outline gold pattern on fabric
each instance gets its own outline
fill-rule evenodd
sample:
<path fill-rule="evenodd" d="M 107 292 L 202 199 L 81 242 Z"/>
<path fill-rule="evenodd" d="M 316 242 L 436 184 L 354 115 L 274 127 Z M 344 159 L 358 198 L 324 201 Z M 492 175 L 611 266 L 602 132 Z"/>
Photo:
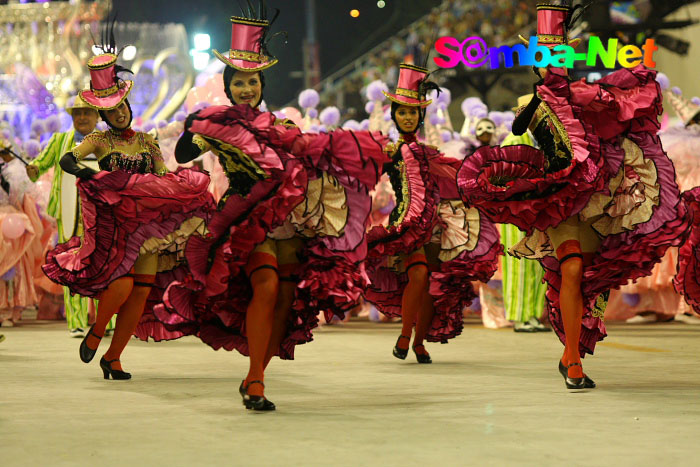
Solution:
<path fill-rule="evenodd" d="M 546 44 L 565 44 L 564 36 L 558 35 L 542 34 L 538 34 L 537 37 L 539 43 Z"/>
<path fill-rule="evenodd" d="M 551 127 L 555 142 L 558 145 L 563 142 L 566 146 L 569 152 L 573 156 L 574 154 L 571 143 L 569 139 L 568 134 L 560 120 L 544 100 L 543 99 L 537 110 L 541 109 L 543 113 L 541 117 L 537 119 L 538 123 L 546 114 L 554 128 Z M 566 158 L 566 154 L 559 150 L 556 151 L 556 156 L 562 158 Z"/>
<path fill-rule="evenodd" d="M 142 245 L 140 249 L 140 255 L 158 254 L 158 272 L 167 271 L 173 269 L 184 260 L 184 251 L 185 245 L 190 236 L 196 233 L 204 237 L 209 233 L 203 218 L 193 217 L 184 221 L 178 229 L 161 238 L 157 237 L 152 237 L 146 240 Z"/>
<path fill-rule="evenodd" d="M 596 301 L 591 311 L 593 316 L 600 319 L 604 319 L 604 315 L 607 307 L 610 292 L 609 290 L 600 294 L 596 299 Z"/>
<path fill-rule="evenodd" d="M 168 172 L 163 159 L 161 150 L 157 141 L 144 133 L 137 133 L 140 137 L 141 142 L 145 150 L 150 154 L 152 159 L 154 163 L 153 172 L 158 175 L 161 176 Z"/>
<path fill-rule="evenodd" d="M 196 133 L 193 137 L 192 141 L 200 150 L 200 154 L 202 154 L 211 150 L 212 148 L 211 146 L 204 138 L 197 134 Z"/>
<path fill-rule="evenodd" d="M 281 125 L 290 128 L 297 128 L 297 126 L 292 120 L 285 118 L 286 119 L 281 119 L 277 118 L 274 123 L 275 127 L 277 125 Z"/>
<path fill-rule="evenodd" d="M 206 141 L 211 147 L 212 151 L 216 153 L 226 173 L 235 173 L 240 172 L 244 173 L 254 180 L 263 180 L 269 177 L 266 171 L 259 166 L 253 159 L 238 148 L 228 143 L 209 137 L 204 137 Z"/>
<path fill-rule="evenodd" d="M 262 63 L 268 60 L 268 57 L 265 56 L 258 53 L 242 50 L 230 49 L 229 54 L 229 59 L 239 59 L 252 62 L 258 63 Z"/>
<path fill-rule="evenodd" d="M 161 175 L 167 172 L 160 149 L 156 141 L 151 139 L 150 135 L 140 132 L 134 132 L 132 136 L 125 138 L 121 133 L 108 130 L 106 131 L 96 131 L 86 136 L 84 140 L 90 143 L 95 147 L 95 151 L 98 161 L 102 161 L 105 157 L 116 157 L 123 161 L 128 165 L 136 166 L 140 164 L 145 160 L 147 163 L 146 172 Z M 74 154 L 77 160 L 83 160 L 88 154 L 82 154 L 74 149 Z"/>
<path fill-rule="evenodd" d="M 407 89 L 401 88 L 397 88 L 396 93 L 398 95 L 404 97 L 412 98 L 417 100 L 421 99 L 418 91 L 415 91 Z"/>
<path fill-rule="evenodd" d="M 388 154 L 392 154 L 392 155 L 397 151 L 401 141 L 397 141 L 396 143 L 389 141 L 383 149 L 383 153 L 384 152 Z"/>
<path fill-rule="evenodd" d="M 107 135 L 105 131 L 95 131 L 84 137 L 83 142 L 87 142 L 91 144 L 96 148 L 96 152 L 106 149 L 110 149 L 110 140 Z M 82 154 L 78 149 L 79 146 L 73 149 L 73 153 L 77 160 L 82 160 L 90 154 Z"/>
<path fill-rule="evenodd" d="M 609 193 L 597 193 L 592 196 L 588 204 L 581 212 L 581 218 L 588 219 L 599 217 L 591 226 L 601 235 L 605 236 L 633 230 L 635 226 L 646 222 L 652 217 L 654 209 L 660 205 L 660 188 L 656 167 L 652 161 L 645 158 L 641 148 L 626 137 L 622 142 L 622 148 L 625 154 L 623 163 L 617 174 L 610 182 L 608 187 Z"/>
<path fill-rule="evenodd" d="M 108 97 L 118 92 L 120 88 L 126 87 L 126 83 L 122 82 L 114 85 L 109 88 L 105 89 L 92 89 L 93 94 L 98 97 Z"/>
<path fill-rule="evenodd" d="M 410 190 L 408 177 L 405 165 L 405 161 L 401 160 L 397 164 L 401 177 L 401 184 L 402 198 L 399 204 L 395 209 L 398 209 L 399 215 L 394 225 L 401 225 L 404 219 L 408 212 L 408 207 L 410 206 L 411 198 L 411 194 Z"/>

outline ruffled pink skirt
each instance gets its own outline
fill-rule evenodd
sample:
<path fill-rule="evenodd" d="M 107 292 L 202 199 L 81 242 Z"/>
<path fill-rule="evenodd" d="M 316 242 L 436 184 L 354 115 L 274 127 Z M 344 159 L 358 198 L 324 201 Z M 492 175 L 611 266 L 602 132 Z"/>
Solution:
<path fill-rule="evenodd" d="M 408 279 L 402 259 L 431 242 L 439 245 L 437 269 L 430 272 L 429 291 L 434 300 L 435 315 L 425 338 L 429 341 L 444 343 L 460 334 L 463 328 L 463 311 L 477 296 L 471 281 L 488 281 L 497 269 L 498 257 L 503 251 L 499 241 L 499 234 L 494 225 L 474 209 L 467 209 L 458 198 L 454 181 L 459 161 L 441 157 L 436 149 L 417 143 L 401 147 L 404 162 L 407 205 L 402 219 L 397 225 L 373 227 L 368 233 L 370 249 L 368 253 L 367 268 L 371 283 L 366 292 L 366 299 L 375 304 L 380 311 L 390 317 L 401 316 L 401 301 Z"/>
<path fill-rule="evenodd" d="M 246 309 L 253 293 L 244 269 L 253 250 L 281 226 L 291 225 L 304 240 L 296 273 L 299 279 L 285 335 L 277 354 L 280 358 L 293 359 L 295 346 L 311 341 L 313 329 L 318 325 L 318 310 L 341 316 L 358 302 L 368 279 L 360 262 L 366 254 L 365 224 L 372 204 L 367 192 L 378 180 L 378 169 L 386 157 L 382 150 L 384 139 L 378 135 L 340 130 L 320 135 L 303 134 L 297 129 L 275 124 L 275 115 L 260 112 L 247 106 L 212 107 L 200 112 L 191 129 L 194 133 L 222 142 L 240 152 L 265 172 L 265 179 L 257 181 L 245 197 L 234 193 L 223 201 L 209 223 L 208 236 L 192 236 L 185 249 L 190 273 L 184 278 L 171 284 L 164 297 L 163 305 L 157 308 L 157 317 L 167 328 L 186 334 L 193 334 L 215 349 L 236 350 L 245 355 L 249 353 L 246 332 Z M 337 185 L 344 199 L 342 227 L 330 233 L 321 216 L 297 222 L 298 207 L 314 204 L 319 212 L 330 211 L 332 207 L 309 191 L 321 180 Z"/>
<path fill-rule="evenodd" d="M 100 172 L 92 180 L 79 180 L 78 185 L 81 201 L 84 232 L 82 237 L 74 237 L 49 252 L 43 269 L 45 274 L 56 283 L 69 287 L 73 293 L 93 297 L 107 288 L 110 283 L 128 273 L 141 253 L 157 253 L 159 257 L 158 272 L 144 313 L 136 332 L 137 336 L 145 340 L 149 337 L 158 340 L 178 338 L 182 333 L 168 331 L 153 316 L 152 307 L 160 301 L 166 286 L 174 280 L 183 276 L 183 246 L 187 238 L 195 232 L 203 231 L 205 223 L 214 207 L 213 199 L 207 190 L 209 179 L 205 173 L 191 169 L 182 169 L 159 177 L 153 174 L 132 174 L 122 171 Z"/>
<path fill-rule="evenodd" d="M 556 72 L 550 73 L 538 92 L 563 125 L 572 148 L 572 164 L 565 169 L 551 174 L 544 173 L 545 155 L 535 148 L 524 146 L 479 149 L 473 156 L 466 158 L 458 176 L 458 186 L 465 202 L 472 203 L 493 221 L 513 224 L 532 235 L 523 241 L 518 255 L 539 259 L 545 268 L 545 279 L 548 284 L 547 303 L 552 324 L 563 343 L 564 334 L 559 307 L 559 291 L 561 283 L 559 264 L 544 232 L 574 216 L 590 221 L 601 242 L 592 263 L 584 266 L 582 289 L 585 309 L 580 344 L 580 354 L 593 353 L 596 343 L 607 335 L 602 319 L 606 292 L 648 274 L 670 246 L 680 246 L 687 228 L 686 207 L 681 201 L 672 163 L 664 152 L 657 136 L 658 116 L 662 109 L 660 91 L 653 71 L 639 67 L 616 71 L 592 85 L 583 81 L 571 82 Z M 490 184 L 494 177 L 515 177 L 503 186 Z"/>

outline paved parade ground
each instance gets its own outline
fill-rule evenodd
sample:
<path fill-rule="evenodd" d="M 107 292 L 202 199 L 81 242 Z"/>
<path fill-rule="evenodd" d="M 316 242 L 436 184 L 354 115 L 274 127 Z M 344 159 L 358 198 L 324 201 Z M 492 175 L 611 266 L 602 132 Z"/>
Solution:
<path fill-rule="evenodd" d="M 69 339 L 64 323 L 27 321 L 15 328 L 0 328 L 6 339 L 0 345 L 0 465 L 9 466 L 276 465 L 418 465 L 615 465 L 689 465 L 697 463 L 697 438 L 700 428 L 700 327 L 675 323 L 609 326 L 609 335 L 593 357 L 584 359 L 585 370 L 599 385 L 594 391 L 568 392 L 556 368 L 562 347 L 552 333 L 516 334 L 509 330 L 487 330 L 475 321 L 468 322 L 463 334 L 447 345 L 429 344 L 433 365 L 418 365 L 411 353 L 404 363 L 390 355 L 400 326 L 359 321 L 317 329 L 314 342 L 297 348 L 296 361 L 273 361 L 266 377 L 267 396 L 278 405 L 276 413 L 250 413 L 243 408 L 237 389 L 247 370 L 247 359 L 239 354 L 212 350 L 194 337 L 157 344 L 132 340 L 123 356 L 124 368 L 135 376 L 131 381 L 104 381 L 98 363 L 101 351 L 89 366 L 78 359 L 79 339 Z"/>

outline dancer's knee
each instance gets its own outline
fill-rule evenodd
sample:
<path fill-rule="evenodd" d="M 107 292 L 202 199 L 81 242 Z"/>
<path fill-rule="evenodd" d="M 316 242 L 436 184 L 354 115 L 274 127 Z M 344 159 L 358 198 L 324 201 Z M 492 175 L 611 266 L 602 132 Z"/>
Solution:
<path fill-rule="evenodd" d="M 428 284 L 428 277 L 429 275 L 427 266 L 425 264 L 415 263 L 408 268 L 407 274 L 409 279 L 409 283 L 418 287 L 425 288 Z"/>
<path fill-rule="evenodd" d="M 268 301 L 274 305 L 277 299 L 277 295 L 279 291 L 279 278 L 275 269 L 264 268 L 254 271 L 250 279 L 253 290 L 254 296 L 256 299 Z"/>

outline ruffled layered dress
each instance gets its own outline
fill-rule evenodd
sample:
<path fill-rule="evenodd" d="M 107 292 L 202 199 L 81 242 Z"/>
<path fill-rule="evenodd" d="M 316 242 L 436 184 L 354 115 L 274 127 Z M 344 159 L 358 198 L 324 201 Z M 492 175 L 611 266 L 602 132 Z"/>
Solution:
<path fill-rule="evenodd" d="M 519 257 L 539 259 L 545 268 L 545 279 L 548 284 L 547 303 L 550 320 L 563 343 L 564 334 L 559 305 L 560 272 L 547 229 L 564 225 L 584 226 L 599 242 L 592 264 L 584 264 L 582 290 L 585 311 L 580 342 L 580 354 L 593 353 L 596 343 L 607 335 L 602 319 L 607 292 L 635 279 L 648 275 L 669 247 L 681 245 L 687 226 L 686 207 L 681 201 L 672 163 L 664 152 L 657 134 L 659 126 L 657 116 L 662 112 L 662 99 L 654 72 L 640 67 L 619 70 L 592 84 L 581 81 L 572 82 L 558 69 L 551 69 L 536 92 L 542 101 L 535 112 L 533 133 L 541 149 L 525 146 L 481 148 L 465 160 L 458 174 L 458 187 L 465 202 L 475 206 L 494 222 L 514 224 L 529 235 L 509 252 Z"/>
<path fill-rule="evenodd" d="M 38 304 L 38 300 L 33 277 L 41 259 L 43 251 L 41 240 L 43 227 L 33 199 L 26 193 L 19 206 L 20 210 L 9 204 L 0 205 L 0 226 L 12 217 L 14 222 L 20 222 L 23 226 L 23 232 L 19 237 L 6 239 L 0 227 L 0 322 L 7 318 L 15 320 L 20 318 L 20 312 L 22 308 Z"/>
<path fill-rule="evenodd" d="M 692 307 L 684 300 L 694 301 L 697 309 L 699 287 L 694 272 L 696 268 L 696 261 L 694 257 L 698 239 L 691 232 L 695 232 L 696 226 L 692 226 L 690 233 L 689 243 L 682 247 L 683 251 L 681 255 L 678 248 L 670 248 L 664 256 L 660 263 L 655 266 L 650 275 L 621 288 L 621 292 L 626 295 L 619 296 L 615 307 L 606 315 L 606 319 L 624 320 L 644 311 L 651 311 L 671 317 L 675 315 L 692 312 Z M 695 200 L 697 196 L 692 190 L 700 185 L 700 125 L 690 125 L 689 127 L 675 126 L 658 133 L 664 148 L 675 167 L 677 182 L 691 214 L 694 219 L 697 206 Z"/>
<path fill-rule="evenodd" d="M 303 247 L 297 254 L 299 261 L 295 274 L 298 281 L 285 336 L 277 353 L 282 359 L 293 359 L 295 346 L 312 340 L 312 331 L 318 324 L 318 311 L 340 316 L 357 304 L 368 281 L 361 263 L 366 254 L 365 228 L 371 207 L 369 191 L 378 181 L 381 166 L 387 158 L 382 150 L 384 138 L 370 133 L 338 130 L 325 134 L 302 134 L 298 128 L 278 123 L 273 113 L 263 113 L 246 105 L 210 107 L 198 113 L 189 130 L 216 154 L 229 182 L 229 187 L 208 225 L 207 236 L 194 236 L 188 241 L 185 252 L 190 270 L 188 277 L 172 284 L 165 294 L 163 306 L 157 310 L 157 316 L 169 329 L 198 336 L 214 349 L 236 350 L 245 355 L 249 353 L 246 332 L 246 309 L 253 293 L 244 269 L 254 249 L 269 238 L 276 240 L 302 238 Z"/>
<path fill-rule="evenodd" d="M 690 227 L 686 240 L 669 261 L 678 271 L 673 279 L 673 285 L 676 290 L 685 299 L 686 303 L 681 303 L 677 313 L 690 310 L 684 309 L 683 305 L 689 304 L 696 313 L 700 313 L 700 125 L 694 124 L 684 128 L 672 128 L 663 132 L 660 136 L 676 168 L 679 187 L 683 192 L 682 197 L 688 209 Z M 670 274 L 659 274 L 659 282 L 663 284 L 665 291 L 671 278 Z M 668 266 L 667 271 L 672 268 Z"/>
<path fill-rule="evenodd" d="M 427 260 L 438 260 L 430 270 L 429 291 L 434 300 L 435 314 L 426 337 L 428 341 L 444 343 L 461 333 L 463 326 L 463 311 L 477 295 L 471 281 L 487 282 L 498 268 L 498 256 L 503 252 L 497 228 L 476 209 L 466 207 L 459 197 L 455 182 L 459 161 L 445 157 L 436 149 L 416 141 L 406 142 L 400 141 L 398 146 L 388 147 L 388 152 L 393 153 L 392 161 L 384 168 L 389 174 L 396 198 L 396 208 L 391 212 L 388 226 L 375 226 L 368 233 L 369 250 L 366 265 L 371 284 L 366 293 L 367 300 L 375 304 L 380 311 L 390 317 L 401 316 L 401 300 L 408 281 L 405 262 L 410 254 L 426 246 Z"/>
<path fill-rule="evenodd" d="M 153 305 L 161 302 L 163 293 L 169 283 L 184 276 L 183 259 L 185 240 L 195 232 L 205 233 L 205 222 L 214 208 L 214 202 L 208 191 L 209 178 L 205 173 L 191 169 L 181 169 L 173 173 L 156 174 L 155 163 L 160 154 L 156 144 L 147 142 L 142 133 L 136 133 L 143 151 L 132 154 L 122 153 L 108 132 L 95 132 L 88 136 L 97 145 L 110 144 L 110 152 L 99 161 L 101 170 L 91 179 L 77 181 L 82 210 L 83 235 L 74 237 L 49 252 L 43 270 L 50 279 L 83 296 L 96 297 L 115 280 L 129 273 L 140 254 L 158 254 L 158 267 L 156 277 L 143 315 L 134 334 L 145 341 L 151 336 L 155 341 L 180 337 L 180 333 L 169 331 L 153 317 Z"/>

